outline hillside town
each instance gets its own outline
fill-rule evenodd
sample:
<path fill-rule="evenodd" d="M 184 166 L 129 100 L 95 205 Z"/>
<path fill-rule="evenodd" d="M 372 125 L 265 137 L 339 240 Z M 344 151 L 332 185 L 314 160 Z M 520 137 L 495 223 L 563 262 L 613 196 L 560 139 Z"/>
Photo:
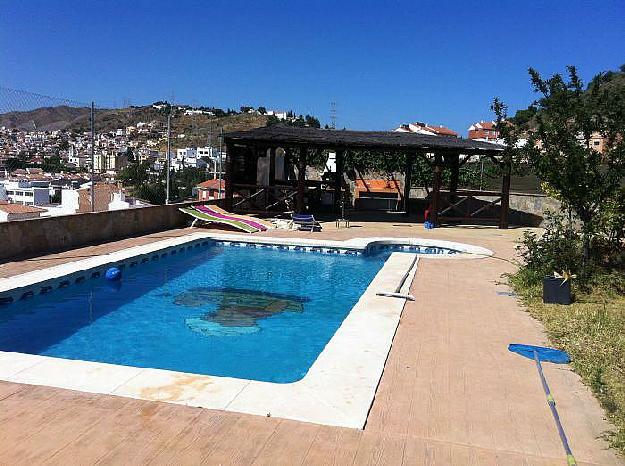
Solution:
<path fill-rule="evenodd" d="M 159 174 L 166 170 L 168 133 L 166 117 L 149 121 L 137 121 L 133 124 L 95 133 L 73 129 L 40 130 L 21 127 L 0 126 L 0 221 L 20 220 L 41 217 L 142 207 L 151 203 L 129 195 L 118 180 L 119 174 L 131 164 L 140 164 L 151 174 Z M 218 137 L 213 138 L 212 145 L 187 147 L 186 133 L 179 131 L 171 136 L 170 169 L 175 173 L 189 168 L 205 172 L 205 179 L 218 179 L 226 154 L 219 146 Z M 294 122 L 298 118 L 294 113 L 263 108 L 241 107 L 240 111 L 201 107 L 171 106 L 165 102 L 155 102 L 150 108 L 174 118 L 206 116 L 211 118 L 242 114 L 262 115 L 274 121 Z M 90 195 L 93 180 L 94 194 Z"/>

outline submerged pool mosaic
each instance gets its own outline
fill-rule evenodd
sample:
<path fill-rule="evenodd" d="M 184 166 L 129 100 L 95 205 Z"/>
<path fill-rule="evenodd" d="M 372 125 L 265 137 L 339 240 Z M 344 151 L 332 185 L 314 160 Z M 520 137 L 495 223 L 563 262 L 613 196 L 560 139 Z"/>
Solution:
<path fill-rule="evenodd" d="M 246 245 L 205 241 L 127 261 L 121 282 L 106 282 L 101 271 L 89 271 L 82 275 L 24 291 L 22 298 L 0 308 L 0 351 L 12 351 L 75 359 L 283 383 L 293 382 L 303 377 L 382 266 L 393 248 L 381 251 L 372 249 L 364 253 L 347 249 L 335 253 L 321 247 L 322 254 L 309 254 L 304 247 L 231 247 Z"/>

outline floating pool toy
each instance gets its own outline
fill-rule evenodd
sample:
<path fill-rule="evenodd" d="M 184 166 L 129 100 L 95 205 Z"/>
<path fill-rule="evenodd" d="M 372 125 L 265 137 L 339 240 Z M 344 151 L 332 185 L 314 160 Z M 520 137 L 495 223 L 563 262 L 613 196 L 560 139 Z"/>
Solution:
<path fill-rule="evenodd" d="M 108 269 L 107 270 L 105 274 L 105 279 L 109 281 L 117 281 L 121 279 L 122 272 L 121 271 L 118 267 L 112 267 Z"/>

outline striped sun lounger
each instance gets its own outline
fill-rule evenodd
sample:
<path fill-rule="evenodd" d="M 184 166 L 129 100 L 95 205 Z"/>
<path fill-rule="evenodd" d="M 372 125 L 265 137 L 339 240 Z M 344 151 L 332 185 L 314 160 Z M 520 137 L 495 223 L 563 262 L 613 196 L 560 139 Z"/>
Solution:
<path fill-rule="evenodd" d="M 180 211 L 189 215 L 195 219 L 201 221 L 227 225 L 249 233 L 268 230 L 268 226 L 261 223 L 250 217 L 240 216 L 233 216 L 229 214 L 219 212 L 214 210 L 210 207 L 203 205 L 194 206 L 185 208 L 179 208 Z"/>
<path fill-rule="evenodd" d="M 258 219 L 249 216 L 233 214 L 223 210 L 218 207 L 211 205 L 196 205 L 192 207 L 201 212 L 216 216 L 225 220 L 239 221 L 247 224 L 251 226 L 256 228 L 260 231 L 268 230 L 269 226 Z"/>

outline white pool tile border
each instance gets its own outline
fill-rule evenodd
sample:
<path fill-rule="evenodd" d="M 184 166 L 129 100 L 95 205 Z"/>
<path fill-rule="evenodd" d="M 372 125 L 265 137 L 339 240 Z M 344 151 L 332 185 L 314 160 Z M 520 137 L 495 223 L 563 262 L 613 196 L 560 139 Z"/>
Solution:
<path fill-rule="evenodd" d="M 234 378 L 209 376 L 156 369 L 142 368 L 0 351 L 0 379 L 12 382 L 56 387 L 94 393 L 107 394 L 252 414 L 277 417 L 328 425 L 358 428 L 364 427 L 405 303 L 405 299 L 375 295 L 381 291 L 394 291 L 399 282 L 409 273 L 400 292 L 407 294 L 417 269 L 414 253 L 393 252 L 313 364 L 304 378 L 294 383 L 281 384 Z M 432 258 L 460 258 L 489 256 L 491 252 L 483 248 L 444 241 L 407 238 L 359 238 L 346 241 L 322 241 L 313 239 L 288 239 L 196 232 L 188 235 L 89 258 L 0 280 L 0 293 L 59 278 L 203 239 L 289 245 L 306 245 L 333 248 L 351 248 L 363 250 L 373 244 L 410 244 L 454 249 L 463 253 L 446 256 L 427 255 Z"/>

